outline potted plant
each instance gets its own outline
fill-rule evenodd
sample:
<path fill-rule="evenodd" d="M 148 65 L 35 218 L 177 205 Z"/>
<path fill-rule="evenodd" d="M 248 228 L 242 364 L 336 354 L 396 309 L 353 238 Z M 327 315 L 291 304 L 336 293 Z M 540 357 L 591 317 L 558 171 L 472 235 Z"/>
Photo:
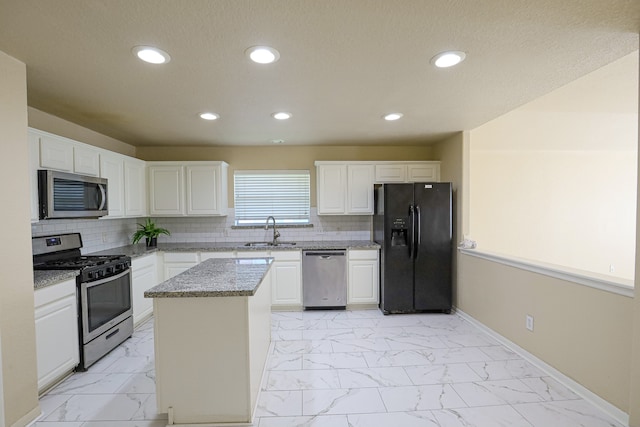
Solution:
<path fill-rule="evenodd" d="M 146 240 L 146 247 L 157 247 L 157 236 L 161 234 L 170 235 L 170 233 L 167 229 L 158 227 L 156 225 L 151 219 L 152 218 L 147 218 L 144 224 L 137 223 L 139 229 L 133 234 L 133 244 L 137 243 L 144 237 Z"/>

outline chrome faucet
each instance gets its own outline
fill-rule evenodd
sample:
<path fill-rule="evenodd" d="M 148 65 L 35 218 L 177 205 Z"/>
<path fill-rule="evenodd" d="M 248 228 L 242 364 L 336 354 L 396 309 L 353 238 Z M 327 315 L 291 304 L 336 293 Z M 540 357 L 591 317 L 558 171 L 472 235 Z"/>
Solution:
<path fill-rule="evenodd" d="M 277 231 L 276 226 L 276 221 L 274 217 L 273 216 L 269 216 L 266 221 L 265 228 L 265 230 L 268 230 L 269 224 L 269 219 L 273 220 L 273 239 L 272 244 L 275 245 L 277 244 L 277 238 L 280 237 L 280 233 Z"/>

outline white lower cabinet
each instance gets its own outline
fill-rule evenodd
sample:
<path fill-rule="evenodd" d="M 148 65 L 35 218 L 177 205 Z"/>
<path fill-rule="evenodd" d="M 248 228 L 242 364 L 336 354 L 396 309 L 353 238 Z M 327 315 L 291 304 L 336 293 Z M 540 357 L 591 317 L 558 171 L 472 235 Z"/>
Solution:
<path fill-rule="evenodd" d="M 302 306 L 301 266 L 301 251 L 283 251 L 277 252 L 275 251 L 270 254 L 274 258 L 274 262 L 271 268 L 272 288 L 272 306 L 283 308 L 285 306 L 293 308 L 298 308 Z"/>
<path fill-rule="evenodd" d="M 163 280 L 167 280 L 193 267 L 199 263 L 199 257 L 197 252 L 168 252 L 164 254 L 163 259 L 164 273 Z"/>
<path fill-rule="evenodd" d="M 153 300 L 149 298 L 144 298 L 144 292 L 150 288 L 158 284 L 157 257 L 157 253 L 152 253 L 132 260 L 132 296 L 133 318 L 134 326 L 144 320 L 152 314 L 153 310 Z"/>
<path fill-rule="evenodd" d="M 73 370 L 79 362 L 78 327 L 77 317 L 78 313 L 76 298 L 76 280 L 72 279 L 61 283 L 36 290 L 34 294 L 35 312 L 35 324 L 36 338 L 38 391 L 42 392 L 53 385 Z"/>
<path fill-rule="evenodd" d="M 378 304 L 379 300 L 379 273 L 378 250 L 349 250 L 349 276 L 348 281 L 347 304 L 351 305 L 360 304 Z"/>

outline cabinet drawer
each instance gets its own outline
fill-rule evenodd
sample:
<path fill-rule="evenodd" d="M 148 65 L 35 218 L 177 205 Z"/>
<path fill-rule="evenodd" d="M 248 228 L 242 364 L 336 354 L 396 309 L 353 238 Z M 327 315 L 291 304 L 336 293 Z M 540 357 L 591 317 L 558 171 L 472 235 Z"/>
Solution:
<path fill-rule="evenodd" d="M 189 262 L 198 263 L 198 252 L 177 252 L 171 253 L 169 252 L 164 254 L 164 262 Z"/>
<path fill-rule="evenodd" d="M 236 258 L 236 254 L 235 251 L 213 251 L 211 252 L 201 252 L 200 255 L 200 262 L 210 259 L 231 259 Z"/>
<path fill-rule="evenodd" d="M 141 268 L 147 267 L 148 266 L 152 266 L 156 264 L 156 253 L 151 254 L 138 257 L 134 259 L 132 259 L 132 269 L 135 270 Z"/>
<path fill-rule="evenodd" d="M 277 261 L 301 261 L 301 252 L 298 250 L 292 250 L 290 251 L 272 251 L 271 256 Z"/>
<path fill-rule="evenodd" d="M 64 282 L 35 290 L 34 295 L 34 305 L 36 308 L 59 299 L 72 295 L 75 296 L 76 290 L 76 283 L 75 278 Z"/>
<path fill-rule="evenodd" d="M 349 260 L 377 260 L 378 258 L 378 250 L 350 250 L 349 253 Z"/>

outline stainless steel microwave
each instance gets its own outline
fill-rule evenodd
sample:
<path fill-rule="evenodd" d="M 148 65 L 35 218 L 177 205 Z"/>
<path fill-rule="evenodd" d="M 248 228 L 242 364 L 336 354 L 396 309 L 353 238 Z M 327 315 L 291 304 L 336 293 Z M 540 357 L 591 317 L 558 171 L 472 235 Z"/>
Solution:
<path fill-rule="evenodd" d="M 79 218 L 97 218 L 108 214 L 107 185 L 107 179 L 49 170 L 38 170 L 39 219 Z"/>

